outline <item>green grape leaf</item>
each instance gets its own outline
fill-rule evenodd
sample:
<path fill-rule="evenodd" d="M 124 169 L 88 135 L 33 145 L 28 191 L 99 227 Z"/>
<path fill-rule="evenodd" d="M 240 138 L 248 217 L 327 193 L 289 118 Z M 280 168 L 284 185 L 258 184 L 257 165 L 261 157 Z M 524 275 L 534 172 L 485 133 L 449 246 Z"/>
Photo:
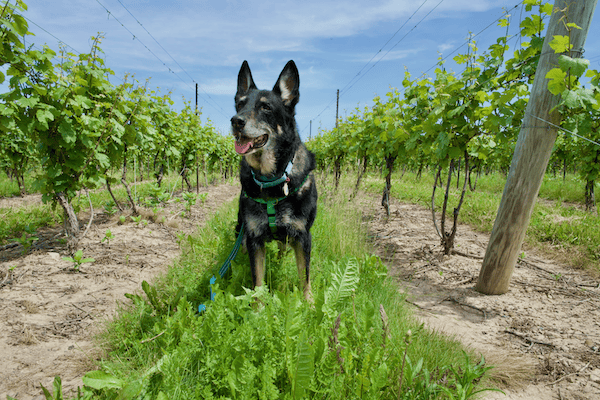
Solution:
<path fill-rule="evenodd" d="M 47 121 L 50 120 L 54 120 L 54 116 L 53 115 L 50 111 L 43 109 L 39 109 L 36 113 L 36 117 L 40 123 L 42 123 L 47 129 L 48 125 Z"/>
<path fill-rule="evenodd" d="M 566 73 L 559 68 L 554 68 L 547 73 L 545 78 L 551 80 L 548 84 L 548 89 L 552 94 L 557 95 L 563 92 L 566 88 L 565 77 L 566 79 Z"/>
<path fill-rule="evenodd" d="M 565 55 L 560 55 L 558 61 L 559 65 L 562 71 L 570 71 L 571 74 L 581 78 L 589 66 L 590 63 L 589 60 L 579 58 L 575 59 Z"/>
<path fill-rule="evenodd" d="M 67 120 L 63 120 L 60 124 L 58 130 L 58 131 L 66 144 L 69 145 L 74 144 L 76 141 L 77 137 L 76 133 L 73 128 L 72 124 L 68 121 Z"/>
<path fill-rule="evenodd" d="M 570 40 L 569 36 L 558 35 L 554 35 L 552 40 L 549 44 L 552 49 L 557 53 L 562 53 L 567 52 L 572 48 L 572 44 L 570 44 Z"/>

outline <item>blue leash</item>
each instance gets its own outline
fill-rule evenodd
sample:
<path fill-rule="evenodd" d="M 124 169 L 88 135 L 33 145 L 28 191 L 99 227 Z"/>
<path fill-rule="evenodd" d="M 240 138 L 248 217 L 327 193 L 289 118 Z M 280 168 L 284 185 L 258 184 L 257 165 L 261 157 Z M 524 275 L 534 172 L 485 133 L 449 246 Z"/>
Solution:
<path fill-rule="evenodd" d="M 239 233 L 233 248 L 230 254 L 219 270 L 219 274 L 222 279 L 231 266 L 231 261 L 233 261 L 237 255 L 243 239 L 244 223 L 242 223 L 240 229 Z M 212 289 L 212 285 L 216 283 L 216 278 L 214 274 L 210 280 L 210 300 L 214 302 L 214 297 L 215 295 Z M 206 304 L 199 304 L 198 308 L 199 314 L 206 310 Z"/>

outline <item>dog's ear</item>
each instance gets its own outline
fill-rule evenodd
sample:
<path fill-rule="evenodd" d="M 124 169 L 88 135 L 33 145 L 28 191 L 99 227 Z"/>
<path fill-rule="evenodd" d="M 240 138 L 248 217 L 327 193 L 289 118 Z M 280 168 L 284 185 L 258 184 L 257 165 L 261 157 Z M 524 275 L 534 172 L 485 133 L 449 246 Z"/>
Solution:
<path fill-rule="evenodd" d="M 247 61 L 244 61 L 239 72 L 238 77 L 238 84 L 236 96 L 236 99 L 246 94 L 251 89 L 256 89 L 256 86 L 253 80 L 251 72 Z"/>
<path fill-rule="evenodd" d="M 293 60 L 290 60 L 286 65 L 280 75 L 273 89 L 273 92 L 281 97 L 285 105 L 293 108 L 299 102 L 299 75 L 298 70 Z"/>

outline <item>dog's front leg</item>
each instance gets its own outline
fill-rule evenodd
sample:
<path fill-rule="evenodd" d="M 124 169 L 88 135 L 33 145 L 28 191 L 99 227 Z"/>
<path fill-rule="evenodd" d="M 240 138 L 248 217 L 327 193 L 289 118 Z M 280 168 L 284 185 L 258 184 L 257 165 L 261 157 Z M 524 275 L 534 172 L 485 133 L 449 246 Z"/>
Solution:
<path fill-rule="evenodd" d="M 248 246 L 248 252 L 249 254 L 251 271 L 253 283 L 255 287 L 261 286 L 264 282 L 265 274 L 265 257 L 266 253 L 264 244 L 253 243 Z"/>
<path fill-rule="evenodd" d="M 295 240 L 291 243 L 295 253 L 295 255 L 300 285 L 306 300 L 312 303 L 312 297 L 310 279 L 310 266 L 311 244 L 311 236 L 309 232 L 300 240 Z"/>

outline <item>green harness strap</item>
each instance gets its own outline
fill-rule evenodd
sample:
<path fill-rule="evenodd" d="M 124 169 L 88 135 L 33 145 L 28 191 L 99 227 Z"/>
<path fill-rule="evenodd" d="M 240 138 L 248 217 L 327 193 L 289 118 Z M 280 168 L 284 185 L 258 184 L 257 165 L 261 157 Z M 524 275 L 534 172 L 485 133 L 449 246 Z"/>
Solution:
<path fill-rule="evenodd" d="M 293 163 L 294 162 L 290 161 L 287 166 L 284 172 L 280 177 L 276 178 L 260 175 L 256 174 L 252 168 L 250 169 L 254 182 L 260 187 L 261 191 L 265 188 L 270 188 L 276 186 L 290 180 L 289 179 L 289 175 L 293 167 Z"/>
<path fill-rule="evenodd" d="M 253 198 L 247 195 L 247 194 L 244 190 L 243 194 L 244 196 L 258 203 L 266 205 L 268 217 L 268 221 L 271 232 L 275 238 L 277 233 L 276 218 L 276 214 L 275 205 L 284 200 L 292 194 L 298 192 L 300 188 L 304 185 L 310 175 L 307 175 L 301 184 L 293 190 L 286 196 L 275 198 L 261 199 L 263 198 Z"/>
<path fill-rule="evenodd" d="M 260 204 L 265 204 L 267 209 L 268 219 L 269 226 L 272 234 L 275 236 L 277 232 L 276 219 L 276 214 L 275 205 L 279 203 L 279 201 L 283 200 L 287 198 L 287 196 L 276 198 L 267 199 L 255 198 L 249 197 L 244 191 L 244 195 L 249 198 Z"/>

